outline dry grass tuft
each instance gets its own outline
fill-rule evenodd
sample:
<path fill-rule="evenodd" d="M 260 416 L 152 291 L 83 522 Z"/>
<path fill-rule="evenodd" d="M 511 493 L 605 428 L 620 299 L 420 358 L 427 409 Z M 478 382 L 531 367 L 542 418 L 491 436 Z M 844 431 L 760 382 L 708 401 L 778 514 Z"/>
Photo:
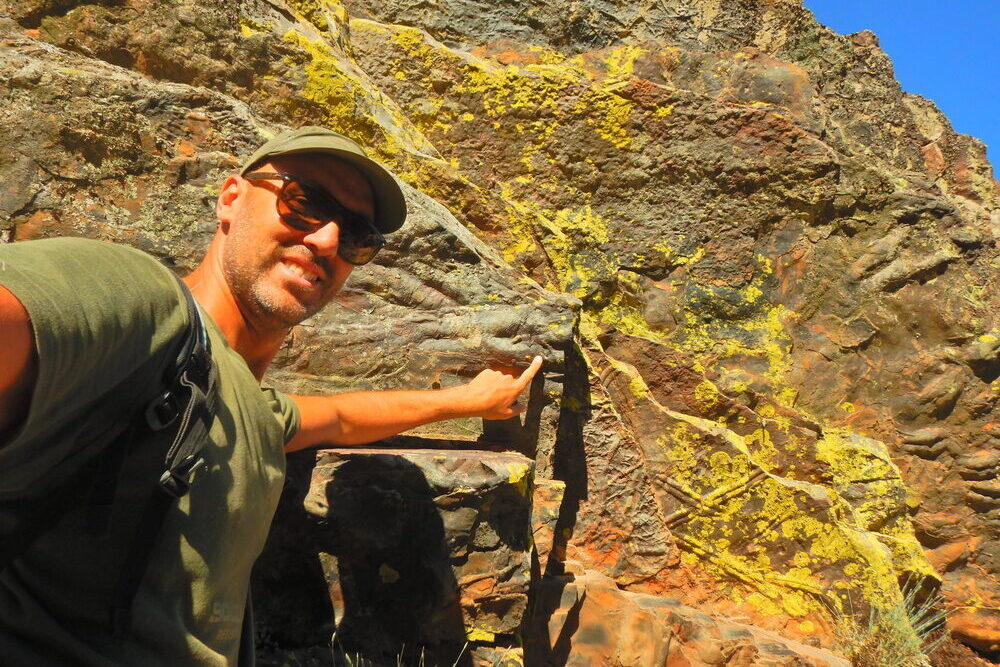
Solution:
<path fill-rule="evenodd" d="M 948 636 L 943 630 L 947 616 L 940 598 L 937 594 L 923 596 L 919 585 L 909 581 L 903 587 L 903 601 L 889 609 L 872 609 L 865 618 L 859 620 L 855 614 L 834 613 L 837 641 L 836 648 L 845 654 L 853 667 L 934 667 L 929 657 Z"/>

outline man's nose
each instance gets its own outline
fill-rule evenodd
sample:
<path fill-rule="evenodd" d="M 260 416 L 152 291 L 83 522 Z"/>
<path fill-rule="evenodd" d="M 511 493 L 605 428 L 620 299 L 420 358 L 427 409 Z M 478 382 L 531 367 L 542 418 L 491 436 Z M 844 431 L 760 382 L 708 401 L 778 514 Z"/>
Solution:
<path fill-rule="evenodd" d="M 340 228 L 337 222 L 331 221 L 306 235 L 303 240 L 308 247 L 309 245 L 318 256 L 334 256 L 338 253 Z"/>

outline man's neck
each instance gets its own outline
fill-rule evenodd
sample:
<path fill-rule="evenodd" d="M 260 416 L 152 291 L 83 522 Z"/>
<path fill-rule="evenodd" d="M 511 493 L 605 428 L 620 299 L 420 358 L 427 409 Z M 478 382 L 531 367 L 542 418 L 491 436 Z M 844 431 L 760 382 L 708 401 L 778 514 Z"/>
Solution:
<path fill-rule="evenodd" d="M 240 308 L 225 279 L 221 266 L 211 249 L 204 260 L 184 281 L 203 310 L 216 324 L 231 347 L 244 358 L 251 372 L 260 381 L 287 335 L 287 330 L 275 331 L 261 331 L 255 328 Z"/>

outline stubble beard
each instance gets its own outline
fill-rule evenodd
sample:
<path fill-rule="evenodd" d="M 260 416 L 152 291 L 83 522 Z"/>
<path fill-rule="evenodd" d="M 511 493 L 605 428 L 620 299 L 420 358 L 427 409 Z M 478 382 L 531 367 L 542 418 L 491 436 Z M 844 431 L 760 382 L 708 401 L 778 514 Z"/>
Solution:
<path fill-rule="evenodd" d="M 277 246 L 269 257 L 258 257 L 259 249 L 253 240 L 244 235 L 230 237 L 223 254 L 223 272 L 230 289 L 241 309 L 259 328 L 269 330 L 288 330 L 319 311 L 325 303 L 321 299 L 314 304 L 303 303 L 279 286 L 271 282 L 275 269 L 280 262 L 282 248 Z"/>

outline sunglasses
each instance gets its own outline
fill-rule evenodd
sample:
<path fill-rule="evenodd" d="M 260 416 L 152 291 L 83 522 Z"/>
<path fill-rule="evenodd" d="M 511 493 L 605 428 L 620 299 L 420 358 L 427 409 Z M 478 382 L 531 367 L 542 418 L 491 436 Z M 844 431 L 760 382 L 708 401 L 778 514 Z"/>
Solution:
<path fill-rule="evenodd" d="M 340 231 L 339 238 L 338 255 L 350 264 L 361 265 L 369 263 L 386 243 L 384 236 L 367 217 L 349 209 L 322 187 L 298 179 L 286 173 L 259 172 L 247 174 L 242 177 L 249 181 L 281 180 L 282 184 L 277 192 L 276 207 L 281 220 L 286 225 L 300 232 L 313 232 L 332 221 L 336 222 Z"/>

